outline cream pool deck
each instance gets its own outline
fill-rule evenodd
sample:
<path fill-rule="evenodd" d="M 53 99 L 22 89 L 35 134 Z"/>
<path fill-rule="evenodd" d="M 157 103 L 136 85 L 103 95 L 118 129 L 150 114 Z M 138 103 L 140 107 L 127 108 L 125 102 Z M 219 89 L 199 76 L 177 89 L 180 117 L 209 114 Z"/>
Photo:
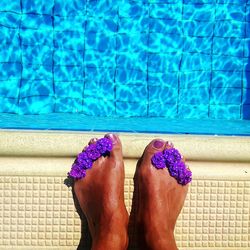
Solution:
<path fill-rule="evenodd" d="M 81 225 L 79 217 L 74 208 L 71 190 L 64 183 L 68 171 L 76 155 L 92 137 L 102 137 L 104 133 L 52 131 L 27 131 L 1 130 L 0 135 L 0 249 L 30 250 L 63 249 L 71 250 L 77 248 L 81 232 Z M 133 192 L 133 178 L 136 162 L 147 144 L 154 138 L 161 138 L 172 141 L 175 145 L 185 156 L 193 173 L 193 178 L 185 204 L 177 223 L 175 234 L 179 250 L 199 250 L 204 249 L 229 250 L 250 250 L 250 137 L 230 136 L 204 136 L 156 134 L 133 134 L 119 133 L 123 146 L 126 176 L 125 185 L 125 200 L 127 208 L 130 212 Z"/>

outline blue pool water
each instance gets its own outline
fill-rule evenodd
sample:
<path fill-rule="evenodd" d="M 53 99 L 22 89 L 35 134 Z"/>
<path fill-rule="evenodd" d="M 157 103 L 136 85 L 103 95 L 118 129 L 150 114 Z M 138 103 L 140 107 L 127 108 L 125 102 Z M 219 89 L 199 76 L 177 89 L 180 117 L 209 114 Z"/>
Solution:
<path fill-rule="evenodd" d="M 128 117 L 178 119 L 250 120 L 250 0 L 98 0 L 11 0 L 1 0 L 0 6 L 0 124 L 5 124 L 4 120 L 6 116 L 13 118 L 12 114 L 25 122 L 25 115 L 58 115 L 71 114 L 90 117 L 124 118 Z M 0 127 L 6 128 L 8 124 Z"/>

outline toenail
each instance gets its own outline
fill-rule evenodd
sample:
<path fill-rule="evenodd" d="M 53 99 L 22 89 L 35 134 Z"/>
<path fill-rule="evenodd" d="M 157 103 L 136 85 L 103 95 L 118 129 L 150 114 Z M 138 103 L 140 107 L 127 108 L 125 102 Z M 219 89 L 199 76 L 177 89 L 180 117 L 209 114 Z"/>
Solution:
<path fill-rule="evenodd" d="M 118 142 L 118 137 L 114 134 L 108 134 L 104 136 L 110 139 L 111 139 L 112 143 L 115 144 Z"/>
<path fill-rule="evenodd" d="M 168 147 L 174 147 L 174 145 L 171 141 L 167 141 L 166 143 Z"/>
<path fill-rule="evenodd" d="M 163 147 L 164 143 L 164 141 L 160 140 L 155 140 L 153 144 L 153 146 L 157 149 L 159 149 Z"/>
<path fill-rule="evenodd" d="M 90 141 L 90 143 L 94 143 L 98 141 L 98 138 L 92 138 Z"/>

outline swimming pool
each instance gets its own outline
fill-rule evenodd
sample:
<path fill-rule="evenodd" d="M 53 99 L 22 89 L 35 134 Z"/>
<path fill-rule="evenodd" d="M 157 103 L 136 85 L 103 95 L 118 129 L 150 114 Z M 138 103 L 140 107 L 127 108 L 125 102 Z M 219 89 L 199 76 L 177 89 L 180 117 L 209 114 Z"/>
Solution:
<path fill-rule="evenodd" d="M 185 124 L 191 122 L 185 119 L 196 120 L 190 126 L 197 129 L 196 133 L 217 134 L 217 131 L 199 131 L 199 120 L 205 120 L 204 126 L 214 123 L 209 119 L 216 120 L 219 128 L 222 122 L 226 128 L 231 121 L 239 123 L 239 127 L 248 126 L 247 122 L 238 122 L 250 119 L 250 0 L 194 0 L 190 1 L 164 0 L 116 1 L 117 0 L 88 1 L 78 0 L 68 1 L 51 0 L 47 1 L 37 0 L 32 2 L 25 0 L 11 2 L 4 0 L 0 4 L 0 34 L 1 38 L 0 67 L 0 113 L 2 128 L 13 128 L 52 129 L 55 120 L 65 121 L 64 116 L 76 121 L 79 116 L 78 128 L 72 124 L 72 130 L 81 130 L 81 121 L 96 121 L 98 116 L 100 121 L 109 121 L 111 117 L 116 121 L 123 121 L 130 117 L 135 124 L 135 117 L 139 117 L 138 124 L 143 124 L 146 118 L 150 118 L 147 123 L 149 128 L 152 120 L 156 119 L 154 127 L 159 127 L 160 122 L 171 124 L 176 121 Z M 121 125 L 114 130 L 145 132 L 147 130 L 128 126 L 130 122 L 124 122 L 128 129 Z M 54 126 L 61 129 L 70 129 L 71 122 L 62 122 L 60 126 Z M 24 122 L 29 119 L 34 120 L 33 126 Z M 190 129 L 182 129 L 181 133 L 189 133 Z M 109 129 L 104 122 L 103 130 Z M 234 132 L 231 134 L 248 134 Z"/>

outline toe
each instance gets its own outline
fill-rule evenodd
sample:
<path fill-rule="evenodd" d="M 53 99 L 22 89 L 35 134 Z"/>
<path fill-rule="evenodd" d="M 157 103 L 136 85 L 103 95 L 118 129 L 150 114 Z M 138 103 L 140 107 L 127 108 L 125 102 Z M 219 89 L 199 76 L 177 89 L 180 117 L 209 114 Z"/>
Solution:
<path fill-rule="evenodd" d="M 112 157 L 116 159 L 117 160 L 121 160 L 122 158 L 122 147 L 121 142 L 118 136 L 119 135 L 113 134 L 106 134 L 105 137 L 111 139 L 113 146 L 112 151 L 110 153 L 110 157 Z"/>
<path fill-rule="evenodd" d="M 93 138 L 89 141 L 88 145 L 90 145 L 96 143 L 98 140 L 98 138 Z"/>
<path fill-rule="evenodd" d="M 147 146 L 144 151 L 142 158 L 143 164 L 144 165 L 150 166 L 151 164 L 151 159 L 152 157 L 155 153 L 163 151 L 167 145 L 165 141 L 161 139 L 156 139 L 152 141 L 151 141 Z"/>
<path fill-rule="evenodd" d="M 175 147 L 174 146 L 174 145 L 171 141 L 167 141 L 166 144 L 165 148 L 168 149 Z"/>
<path fill-rule="evenodd" d="M 91 138 L 89 142 L 88 141 L 88 145 L 87 145 L 81 150 L 84 151 L 88 148 L 88 146 L 97 142 L 98 140 L 98 138 Z"/>

